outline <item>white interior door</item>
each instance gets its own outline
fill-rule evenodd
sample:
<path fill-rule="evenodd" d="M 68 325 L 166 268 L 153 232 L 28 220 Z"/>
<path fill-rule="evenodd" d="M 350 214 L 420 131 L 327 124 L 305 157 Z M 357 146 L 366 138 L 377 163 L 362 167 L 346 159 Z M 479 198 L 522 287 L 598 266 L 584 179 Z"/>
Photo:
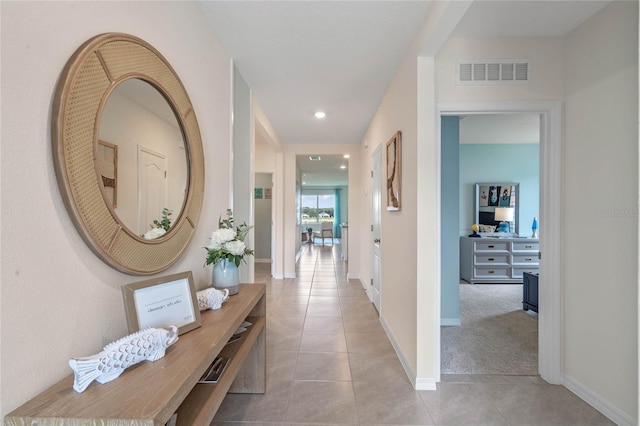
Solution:
<path fill-rule="evenodd" d="M 140 235 L 148 231 L 154 220 L 161 221 L 163 208 L 167 207 L 167 194 L 168 194 L 166 166 L 167 162 L 165 155 L 153 151 L 138 145 L 138 213 L 137 234 Z"/>
<path fill-rule="evenodd" d="M 379 313 L 381 312 L 381 251 L 380 238 L 382 198 L 381 195 L 381 145 L 374 152 L 372 156 L 371 191 L 372 224 L 371 229 L 371 242 L 372 246 L 371 253 L 371 283 L 370 296 L 374 305 Z"/>

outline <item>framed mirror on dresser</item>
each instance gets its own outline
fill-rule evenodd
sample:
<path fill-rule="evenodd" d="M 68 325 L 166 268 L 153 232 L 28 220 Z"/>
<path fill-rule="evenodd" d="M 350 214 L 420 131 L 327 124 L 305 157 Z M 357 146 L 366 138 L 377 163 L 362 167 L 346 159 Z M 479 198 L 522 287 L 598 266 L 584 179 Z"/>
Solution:
<path fill-rule="evenodd" d="M 511 182 L 495 182 L 491 183 L 476 183 L 474 190 L 474 223 L 479 225 L 479 232 L 483 234 L 502 233 L 503 237 L 505 232 L 515 235 L 519 235 L 519 183 Z M 505 228 L 505 221 L 508 226 Z M 504 225 L 500 228 L 501 223 Z"/>

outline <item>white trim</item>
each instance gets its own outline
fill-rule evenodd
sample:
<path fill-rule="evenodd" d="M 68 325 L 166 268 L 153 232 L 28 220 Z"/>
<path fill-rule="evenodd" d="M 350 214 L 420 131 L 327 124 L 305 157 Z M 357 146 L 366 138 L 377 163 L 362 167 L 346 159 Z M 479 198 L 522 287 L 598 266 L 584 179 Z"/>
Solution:
<path fill-rule="evenodd" d="M 635 420 L 615 406 L 590 390 L 590 389 L 578 381 L 568 375 L 564 375 L 563 385 L 593 407 L 607 417 L 617 425 L 622 426 L 637 426 L 638 424 Z"/>
<path fill-rule="evenodd" d="M 274 274 L 273 277 L 275 279 L 280 280 L 284 279 L 284 276 L 280 274 Z"/>
<path fill-rule="evenodd" d="M 373 224 L 375 219 L 379 228 L 379 235 L 382 236 L 382 205 L 383 201 L 382 192 L 382 182 L 374 183 L 373 169 L 377 166 L 380 171 L 380 177 L 382 177 L 382 143 L 379 143 L 375 149 L 370 154 L 371 167 L 369 180 L 370 186 L 370 202 L 369 206 L 371 217 L 371 227 L 367 234 L 370 235 L 373 231 Z M 383 246 L 379 243 L 379 261 L 377 261 L 379 286 L 379 306 L 375 306 L 374 300 L 373 281 L 374 277 L 375 261 L 373 241 L 371 235 L 367 240 L 369 243 L 369 273 L 370 281 L 368 285 L 364 285 L 369 301 L 372 302 L 381 316 L 382 308 L 383 293 L 382 270 Z M 380 203 L 378 217 L 374 217 L 374 204 L 375 200 L 373 194 L 374 186 L 380 192 L 379 203 Z M 379 157 L 379 165 L 376 159 Z"/>
<path fill-rule="evenodd" d="M 361 278 L 359 274 L 351 273 L 347 273 L 347 279 L 350 279 L 361 280 Z"/>
<path fill-rule="evenodd" d="M 461 322 L 459 318 L 444 318 L 442 319 L 441 320 L 441 326 L 457 326 L 461 325 Z"/>
<path fill-rule="evenodd" d="M 414 388 L 416 390 L 420 390 L 433 391 L 437 390 L 436 380 L 435 380 L 431 378 L 416 378 L 416 382 Z"/>
<path fill-rule="evenodd" d="M 439 150 L 441 137 L 440 120 L 441 115 L 458 115 L 504 113 L 519 113 L 526 112 L 541 114 L 540 151 L 540 219 L 541 227 L 540 250 L 542 254 L 540 265 L 540 277 L 547 285 L 541 286 L 539 297 L 540 304 L 539 327 L 539 375 L 551 384 L 562 384 L 562 360 L 562 274 L 561 225 L 562 211 L 561 207 L 562 171 L 562 118 L 560 101 L 501 101 L 499 102 L 476 102 L 442 103 L 437 105 L 436 135 L 437 141 L 436 146 Z M 440 369 L 440 338 L 435 347 L 438 376 Z M 436 276 L 440 277 L 441 254 L 438 250 L 436 262 Z M 438 156 L 436 171 L 439 180 L 440 168 L 440 157 Z M 437 331 L 440 331 L 441 319 L 436 318 Z M 439 290 L 441 283 L 438 277 L 436 285 Z M 440 218 L 436 229 L 440 230 Z"/>
<path fill-rule="evenodd" d="M 284 274 L 284 279 L 295 279 L 296 277 L 296 276 L 295 272 L 292 273 L 290 272 Z"/>
<path fill-rule="evenodd" d="M 380 316 L 379 320 L 397 355 L 413 387 L 416 389 L 416 375 L 403 353 L 400 346 L 390 328 L 384 318 L 385 317 Z"/>

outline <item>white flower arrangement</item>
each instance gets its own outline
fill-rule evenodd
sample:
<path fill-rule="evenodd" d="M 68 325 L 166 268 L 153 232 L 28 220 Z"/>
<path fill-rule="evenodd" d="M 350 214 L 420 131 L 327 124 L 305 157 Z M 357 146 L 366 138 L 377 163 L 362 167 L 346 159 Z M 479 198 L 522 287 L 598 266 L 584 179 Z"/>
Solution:
<path fill-rule="evenodd" d="M 143 238 L 149 240 L 155 239 L 160 237 L 170 230 L 171 223 L 171 219 L 168 217 L 172 215 L 172 211 L 167 208 L 163 208 L 162 213 L 162 219 L 159 221 L 155 219 L 150 227 L 151 229 L 142 235 Z"/>
<path fill-rule="evenodd" d="M 146 232 L 143 236 L 144 239 L 150 240 L 158 238 L 163 235 L 167 232 L 164 228 L 159 227 L 155 227 Z"/>
<path fill-rule="evenodd" d="M 232 211 L 228 208 L 226 220 L 219 219 L 219 229 L 212 232 L 211 237 L 211 244 L 204 248 L 207 250 L 206 265 L 213 264 L 215 265 L 219 260 L 224 259 L 234 263 L 239 267 L 241 261 L 245 261 L 244 255 L 253 255 L 254 251 L 246 247 L 244 240 L 251 227 L 244 223 L 235 228 Z"/>

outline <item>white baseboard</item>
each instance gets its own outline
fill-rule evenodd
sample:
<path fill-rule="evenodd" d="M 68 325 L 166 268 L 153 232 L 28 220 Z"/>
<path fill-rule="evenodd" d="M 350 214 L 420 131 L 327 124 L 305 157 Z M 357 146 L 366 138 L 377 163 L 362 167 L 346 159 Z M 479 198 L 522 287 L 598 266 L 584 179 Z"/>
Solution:
<path fill-rule="evenodd" d="M 295 279 L 296 277 L 296 276 L 295 272 L 291 273 L 285 273 L 284 276 L 285 279 Z"/>
<path fill-rule="evenodd" d="M 461 325 L 461 322 L 459 318 L 444 318 L 442 319 L 441 320 L 441 326 L 457 326 Z"/>
<path fill-rule="evenodd" d="M 435 379 L 431 378 L 416 378 L 415 389 L 418 390 L 422 390 L 433 391 L 437 390 L 436 381 Z"/>
<path fill-rule="evenodd" d="M 259 258 L 255 258 L 254 261 L 254 263 L 271 263 L 271 259 L 265 258 L 267 259 Z"/>
<path fill-rule="evenodd" d="M 616 424 L 620 426 L 637 426 L 638 424 L 634 419 L 595 393 L 577 380 L 565 374 L 563 380 L 563 385 L 573 392 L 575 394 L 611 420 Z"/>
<path fill-rule="evenodd" d="M 357 274 L 347 273 L 347 278 L 350 279 L 360 280 L 360 278 L 359 274 Z"/>
<path fill-rule="evenodd" d="M 275 279 L 281 280 L 285 278 L 284 277 L 282 274 L 276 274 L 272 277 Z"/>
<path fill-rule="evenodd" d="M 383 317 L 380 317 L 380 321 L 395 351 L 399 358 L 404 369 L 415 390 L 437 390 L 436 385 L 436 378 L 418 378 L 409 364 L 392 332 Z"/>

